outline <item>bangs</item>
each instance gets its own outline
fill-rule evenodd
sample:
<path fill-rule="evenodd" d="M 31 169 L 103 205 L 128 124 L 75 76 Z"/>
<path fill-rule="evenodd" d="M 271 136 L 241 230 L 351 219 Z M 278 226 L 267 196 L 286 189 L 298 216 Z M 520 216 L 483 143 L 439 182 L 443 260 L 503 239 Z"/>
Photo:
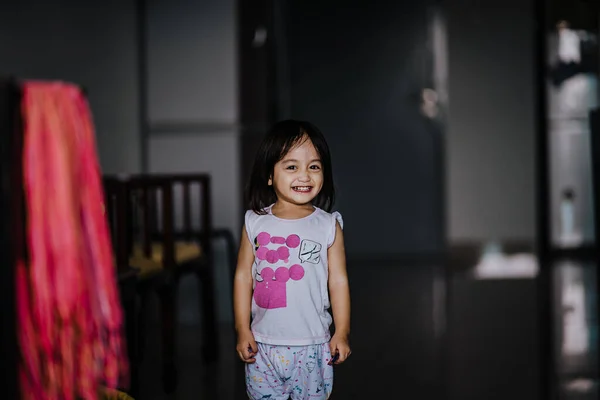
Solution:
<path fill-rule="evenodd" d="M 320 159 L 322 157 L 321 150 L 317 146 L 311 138 L 308 132 L 301 128 L 300 127 L 297 134 L 286 137 L 281 149 L 281 151 L 277 160 L 275 161 L 277 162 L 281 161 L 291 150 L 302 145 L 308 141 L 314 146 Z"/>

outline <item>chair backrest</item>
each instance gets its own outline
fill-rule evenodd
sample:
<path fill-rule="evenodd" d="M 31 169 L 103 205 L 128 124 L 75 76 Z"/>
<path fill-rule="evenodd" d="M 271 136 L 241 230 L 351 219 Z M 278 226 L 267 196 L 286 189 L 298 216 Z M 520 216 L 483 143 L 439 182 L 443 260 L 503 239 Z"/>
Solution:
<path fill-rule="evenodd" d="M 116 264 L 117 270 L 126 270 L 129 266 L 129 239 L 128 235 L 129 225 L 129 216 L 127 210 L 128 192 L 127 181 L 117 177 L 109 176 L 104 176 L 103 181 L 105 198 L 104 209 L 109 225 L 114 252 L 116 257 Z"/>
<path fill-rule="evenodd" d="M 112 225 L 113 238 L 117 249 L 124 249 L 125 255 L 122 261 L 126 262 L 135 242 L 141 242 L 144 255 L 149 258 L 152 253 L 152 242 L 157 241 L 161 242 L 163 251 L 162 258 L 166 268 L 173 266 L 175 262 L 174 245 L 175 240 L 181 238 L 188 240 L 195 238 L 199 240 L 205 255 L 211 254 L 212 214 L 210 184 L 210 176 L 206 174 L 146 174 L 128 176 L 127 178 L 106 176 L 104 180 L 107 194 L 112 194 L 112 202 L 107 202 Z M 176 208 L 174 192 L 179 185 L 182 189 L 181 203 L 182 201 L 183 227 L 182 233 L 175 230 L 175 212 Z M 198 214 L 200 231 L 195 231 L 192 210 L 192 188 L 196 184 L 200 189 L 200 209 Z"/>
<path fill-rule="evenodd" d="M 137 175 L 129 178 L 128 184 L 130 197 L 128 202 L 129 212 L 132 217 L 132 222 L 128 230 L 130 239 L 130 246 L 133 246 L 133 241 L 141 241 L 143 253 L 147 258 L 152 256 L 152 244 L 156 238 L 162 243 L 162 259 L 166 269 L 175 264 L 174 241 L 174 217 L 173 194 L 173 185 L 170 180 L 154 175 Z M 156 207 L 157 197 L 160 197 L 161 207 Z M 157 238 L 157 232 L 161 232 Z"/>
<path fill-rule="evenodd" d="M 163 175 L 155 175 L 156 178 L 166 180 L 171 183 L 172 190 L 180 186 L 182 190 L 181 203 L 181 208 L 183 215 L 183 228 L 182 232 L 178 232 L 188 239 L 197 238 L 203 242 L 202 244 L 208 247 L 208 243 L 212 235 L 213 228 L 212 221 L 211 186 L 210 174 L 165 174 Z M 194 224 L 194 220 L 192 211 L 194 206 L 192 198 L 192 190 L 197 184 L 199 191 L 199 202 L 198 223 Z M 197 231 L 194 225 L 198 227 L 200 231 Z M 174 204 L 176 209 L 178 204 Z"/>

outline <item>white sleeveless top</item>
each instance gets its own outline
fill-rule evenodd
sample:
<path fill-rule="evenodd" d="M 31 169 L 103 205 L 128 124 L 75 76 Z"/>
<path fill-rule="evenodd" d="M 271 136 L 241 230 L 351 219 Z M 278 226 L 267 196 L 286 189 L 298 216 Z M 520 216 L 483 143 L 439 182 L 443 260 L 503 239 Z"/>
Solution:
<path fill-rule="evenodd" d="M 250 210 L 245 213 L 245 225 L 248 236 L 253 245 L 255 259 L 252 269 L 253 281 L 252 318 L 251 329 L 257 342 L 274 345 L 296 346 L 325 343 L 330 340 L 329 328 L 333 319 L 328 311 L 330 304 L 328 292 L 328 248 L 334 243 L 337 221 L 343 226 L 342 216 L 336 212 L 332 214 L 318 208 L 309 216 L 293 220 L 281 219 L 271 214 L 271 207 L 267 207 L 265 215 L 259 215 Z"/>

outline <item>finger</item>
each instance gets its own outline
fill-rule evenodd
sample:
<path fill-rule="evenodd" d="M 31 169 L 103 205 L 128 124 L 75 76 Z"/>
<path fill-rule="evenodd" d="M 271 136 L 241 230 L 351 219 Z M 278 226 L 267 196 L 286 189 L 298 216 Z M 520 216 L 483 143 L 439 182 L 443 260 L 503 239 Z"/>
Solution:
<path fill-rule="evenodd" d="M 244 355 L 244 360 L 247 360 L 253 357 L 254 355 L 254 354 L 251 349 L 250 346 L 246 346 L 242 351 L 243 357 Z"/>
<path fill-rule="evenodd" d="M 336 343 L 330 342 L 329 346 L 330 350 L 330 353 L 332 357 L 333 357 L 337 350 L 337 346 Z"/>
<path fill-rule="evenodd" d="M 239 358 L 245 363 L 252 363 L 256 362 L 256 357 L 255 359 L 254 355 L 247 355 L 243 353 L 245 352 L 239 351 L 238 352 Z"/>
<path fill-rule="evenodd" d="M 257 354 L 258 353 L 253 352 L 249 346 L 246 352 L 246 359 L 255 358 Z"/>
<path fill-rule="evenodd" d="M 343 346 L 342 347 L 338 352 L 339 356 L 337 360 L 336 359 L 336 364 L 340 364 L 344 362 L 347 358 L 349 349 L 348 349 Z"/>
<path fill-rule="evenodd" d="M 254 363 L 256 360 L 255 355 L 256 357 L 256 353 L 252 352 L 252 350 L 250 346 L 247 346 L 245 363 Z"/>
<path fill-rule="evenodd" d="M 328 361 L 328 365 L 333 365 L 331 364 L 337 363 L 339 357 L 339 353 L 337 350 L 332 356 L 329 362 Z"/>
<path fill-rule="evenodd" d="M 256 341 L 252 340 L 249 344 L 249 346 L 252 352 L 255 354 L 258 352 L 258 347 Z"/>
<path fill-rule="evenodd" d="M 337 362 L 337 364 L 340 364 L 347 360 L 351 353 L 351 352 L 349 349 L 340 353 L 340 356 Z"/>

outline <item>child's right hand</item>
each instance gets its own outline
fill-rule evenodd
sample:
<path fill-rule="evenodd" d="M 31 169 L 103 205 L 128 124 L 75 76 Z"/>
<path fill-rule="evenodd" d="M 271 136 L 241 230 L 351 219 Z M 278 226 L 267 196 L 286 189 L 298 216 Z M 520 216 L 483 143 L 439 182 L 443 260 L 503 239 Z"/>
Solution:
<path fill-rule="evenodd" d="M 238 333 L 238 337 L 236 349 L 241 360 L 246 363 L 253 363 L 256 361 L 255 357 L 258 351 L 257 345 L 252 332 L 249 330 L 244 332 Z"/>

